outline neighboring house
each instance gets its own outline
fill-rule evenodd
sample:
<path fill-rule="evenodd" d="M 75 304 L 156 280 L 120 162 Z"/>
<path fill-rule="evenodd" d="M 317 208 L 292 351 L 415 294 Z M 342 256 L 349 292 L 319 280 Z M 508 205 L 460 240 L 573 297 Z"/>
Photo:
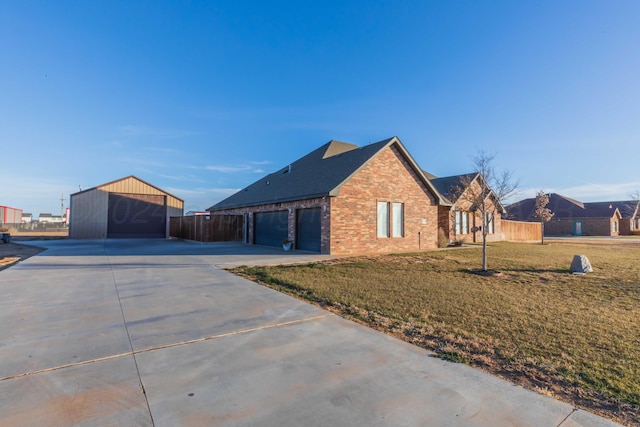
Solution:
<path fill-rule="evenodd" d="M 39 216 L 39 223 L 65 224 L 65 219 L 63 216 L 57 215 L 53 215 L 49 213 L 40 213 Z"/>
<path fill-rule="evenodd" d="M 210 212 L 206 211 L 189 211 L 185 213 L 185 216 L 195 216 L 210 215 Z"/>
<path fill-rule="evenodd" d="M 331 141 L 280 170 L 264 177 L 208 209 L 213 214 L 242 214 L 245 219 L 245 242 L 278 247 L 285 241 L 291 241 L 296 249 L 332 254 L 380 253 L 417 250 L 437 247 L 438 206 L 448 203 L 436 190 L 397 137 L 394 137 L 362 147 L 338 141 Z"/>
<path fill-rule="evenodd" d="M 30 213 L 24 213 L 23 211 L 22 216 L 22 223 L 31 223 L 33 220 L 33 215 Z"/>
<path fill-rule="evenodd" d="M 629 200 L 627 201 L 617 201 L 609 202 L 612 206 L 618 208 L 621 215 L 619 235 L 629 235 L 640 232 L 640 200 Z"/>
<path fill-rule="evenodd" d="M 486 185 L 482 176 L 478 173 L 472 173 L 438 178 L 425 172 L 436 190 L 445 197 L 451 203 L 439 206 L 439 226 L 444 232 L 449 241 L 482 241 L 482 215 L 469 199 L 475 199 L 468 194 L 480 194 L 480 185 Z M 488 228 L 487 241 L 498 241 L 503 240 L 501 231 L 503 207 L 497 199 L 495 193 L 491 191 L 485 202 L 488 207 L 487 212 L 488 216 L 487 220 Z"/>
<path fill-rule="evenodd" d="M 39 223 L 52 223 L 53 221 L 53 215 L 50 213 L 40 213 L 38 217 L 39 219 Z"/>
<path fill-rule="evenodd" d="M 595 236 L 618 236 L 620 232 L 621 212 L 613 202 L 600 202 L 584 203 L 552 192 L 549 196 L 549 202 L 547 206 L 554 215 L 550 221 L 545 223 L 544 234 L 548 236 L 571 235 L 580 236 L 584 235 Z M 520 221 L 540 221 L 534 217 L 536 198 L 528 198 L 513 204 L 507 207 L 508 218 Z"/>

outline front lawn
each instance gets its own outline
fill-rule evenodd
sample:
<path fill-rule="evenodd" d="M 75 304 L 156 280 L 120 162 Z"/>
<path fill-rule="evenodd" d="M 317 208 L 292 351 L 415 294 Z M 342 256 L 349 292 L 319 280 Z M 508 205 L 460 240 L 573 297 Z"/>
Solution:
<path fill-rule="evenodd" d="M 546 245 L 506 243 L 489 244 L 488 267 L 501 272 L 498 276 L 486 277 L 471 273 L 480 265 L 480 247 L 409 254 L 363 257 L 303 265 L 251 268 L 245 267 L 231 270 L 279 290 L 319 304 L 331 310 L 433 351 L 440 357 L 476 366 L 517 383 L 626 424 L 640 425 L 640 244 L 618 244 L 608 241 L 601 243 L 551 243 Z M 584 254 L 590 259 L 595 271 L 584 276 L 571 275 L 568 269 L 574 254 Z"/>

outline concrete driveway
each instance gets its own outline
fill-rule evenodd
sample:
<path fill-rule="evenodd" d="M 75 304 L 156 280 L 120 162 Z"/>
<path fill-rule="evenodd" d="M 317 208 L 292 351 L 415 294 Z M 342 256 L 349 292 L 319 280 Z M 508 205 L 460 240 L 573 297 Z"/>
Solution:
<path fill-rule="evenodd" d="M 180 241 L 140 240 L 60 241 L 30 242 L 49 249 L 0 273 L 0 426 L 15 426 L 328 426 L 606 426 L 615 424 L 569 405 L 518 387 L 469 367 L 438 360 L 428 352 L 339 317 L 321 309 L 227 273 L 219 266 L 309 261 L 328 257 L 234 244 L 200 244 Z"/>

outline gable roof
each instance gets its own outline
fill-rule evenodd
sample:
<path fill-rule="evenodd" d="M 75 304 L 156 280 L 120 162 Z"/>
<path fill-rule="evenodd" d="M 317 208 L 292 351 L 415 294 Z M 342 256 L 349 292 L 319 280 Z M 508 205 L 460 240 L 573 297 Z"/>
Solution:
<path fill-rule="evenodd" d="M 615 215 L 621 217 L 619 209 L 611 202 L 595 202 L 585 203 L 554 193 L 550 193 L 547 207 L 554 215 L 554 219 L 581 218 L 611 218 Z M 535 197 L 522 200 L 507 207 L 508 217 L 516 220 L 525 221 L 538 220 L 534 217 L 536 200 Z"/>
<path fill-rule="evenodd" d="M 430 181 L 441 195 L 447 198 L 447 199 L 451 205 L 455 205 L 462 196 L 462 194 L 456 194 L 461 189 L 467 187 L 476 180 L 482 180 L 486 185 L 486 182 L 479 172 L 473 172 L 471 173 L 430 179 Z M 485 200 L 492 196 L 500 212 L 504 212 L 505 209 L 501 202 L 497 199 L 495 192 L 489 187 L 490 191 Z M 473 210 L 476 207 L 472 207 Z"/>
<path fill-rule="evenodd" d="M 287 166 L 256 181 L 238 192 L 212 206 L 208 210 L 216 210 L 284 202 L 329 196 L 337 196 L 341 187 L 358 171 L 379 154 L 384 149 L 393 145 L 397 147 L 408 163 L 414 170 L 419 178 L 440 203 L 446 203 L 424 175 L 406 149 L 397 137 L 393 137 L 361 147 L 348 143 L 332 140 Z"/>
<path fill-rule="evenodd" d="M 629 200 L 627 201 L 618 201 L 608 202 L 614 207 L 618 208 L 623 218 L 633 218 L 638 215 L 640 215 L 640 200 Z"/>
<path fill-rule="evenodd" d="M 141 182 L 146 185 L 152 187 L 160 192 L 172 197 L 182 202 L 183 200 L 169 193 L 164 190 L 137 177 L 133 175 L 130 175 L 125 177 L 105 183 L 100 185 L 73 193 L 69 196 L 73 196 L 105 187 L 128 179 L 134 179 Z"/>
<path fill-rule="evenodd" d="M 453 203 L 457 202 L 456 191 L 467 183 L 469 183 L 476 179 L 478 172 L 474 173 L 470 173 L 445 177 L 429 179 L 430 181 L 437 191 Z"/>

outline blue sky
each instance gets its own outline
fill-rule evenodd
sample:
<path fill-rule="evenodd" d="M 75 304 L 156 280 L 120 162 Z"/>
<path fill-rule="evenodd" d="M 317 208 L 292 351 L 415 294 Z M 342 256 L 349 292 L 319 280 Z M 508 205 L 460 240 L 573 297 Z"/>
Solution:
<path fill-rule="evenodd" d="M 640 187 L 640 33 L 638 1 L 233 1 L 0 1 L 0 141 L 3 157 L 0 173 L 0 203 L 34 213 L 59 213 L 61 194 L 68 200 L 71 193 L 130 175 L 137 176 L 185 200 L 185 211 L 204 209 L 268 173 L 273 172 L 332 139 L 363 145 L 397 135 L 421 167 L 439 177 L 472 171 L 471 157 L 481 150 L 496 154 L 496 169 L 510 169 L 519 180 L 523 198 L 542 188 L 584 201 L 624 199 Z"/>

